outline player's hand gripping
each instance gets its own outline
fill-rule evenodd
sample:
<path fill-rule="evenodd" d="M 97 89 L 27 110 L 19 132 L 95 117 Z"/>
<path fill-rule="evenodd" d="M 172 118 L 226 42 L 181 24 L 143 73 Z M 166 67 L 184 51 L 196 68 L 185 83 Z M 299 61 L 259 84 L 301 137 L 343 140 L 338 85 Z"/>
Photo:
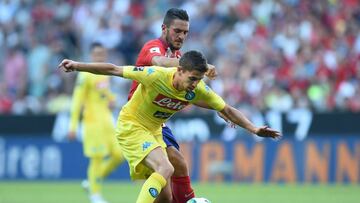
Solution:
<path fill-rule="evenodd" d="M 209 78 L 210 80 L 214 80 L 216 78 L 218 74 L 216 70 L 214 65 L 208 64 L 208 70 L 205 74 L 205 76 Z"/>
<path fill-rule="evenodd" d="M 78 63 L 78 62 L 67 59 L 64 59 L 58 66 L 58 68 L 62 69 L 65 72 L 71 72 L 76 70 L 75 68 Z"/>
<path fill-rule="evenodd" d="M 269 126 L 264 126 L 257 128 L 254 134 L 258 135 L 258 136 L 267 138 L 268 137 L 278 140 L 279 139 L 281 139 L 282 135 L 277 131 L 268 127 Z"/>

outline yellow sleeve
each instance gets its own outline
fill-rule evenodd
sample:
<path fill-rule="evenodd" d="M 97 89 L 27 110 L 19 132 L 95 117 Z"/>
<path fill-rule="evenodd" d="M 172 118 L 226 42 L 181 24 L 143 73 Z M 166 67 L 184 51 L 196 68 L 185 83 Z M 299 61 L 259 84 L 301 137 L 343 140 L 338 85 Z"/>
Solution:
<path fill-rule="evenodd" d="M 86 96 L 87 87 L 89 82 L 89 78 L 83 73 L 80 73 L 77 77 L 76 84 L 74 89 L 72 98 L 71 111 L 70 122 L 69 131 L 76 132 L 78 127 L 80 115 L 81 114 L 82 106 Z"/>
<path fill-rule="evenodd" d="M 125 66 L 123 70 L 123 74 L 124 78 L 126 78 L 134 80 L 146 86 L 147 85 L 151 84 L 153 81 L 160 77 L 159 74 L 161 74 L 163 68 L 155 66 Z"/>
<path fill-rule="evenodd" d="M 195 100 L 205 102 L 208 106 L 217 111 L 220 111 L 224 109 L 226 104 L 224 100 L 217 94 L 208 86 L 204 83 L 206 82 L 201 81 L 198 85 L 200 87 L 196 90 L 200 93 L 196 93 L 200 96 Z"/>

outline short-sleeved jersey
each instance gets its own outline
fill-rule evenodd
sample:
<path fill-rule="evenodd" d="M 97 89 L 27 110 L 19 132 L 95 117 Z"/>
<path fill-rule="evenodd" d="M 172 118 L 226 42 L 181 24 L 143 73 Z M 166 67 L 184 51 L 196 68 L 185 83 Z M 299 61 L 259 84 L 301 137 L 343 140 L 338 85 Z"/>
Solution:
<path fill-rule="evenodd" d="M 77 78 L 76 85 L 73 94 L 70 125 L 70 131 L 77 131 L 78 125 L 81 109 L 83 106 L 83 120 L 84 124 L 104 123 L 105 119 L 107 121 L 112 119 L 112 114 L 109 108 L 109 103 L 115 100 L 115 95 L 110 91 L 109 80 L 109 76 L 89 74 L 91 73 L 80 72 Z M 112 121 L 110 124 L 113 125 Z"/>
<path fill-rule="evenodd" d="M 138 66 L 152 66 L 152 58 L 155 56 L 165 56 L 171 58 L 180 58 L 182 53 L 178 50 L 172 52 L 170 48 L 166 42 L 165 42 L 160 38 L 152 40 L 151 40 L 144 44 L 139 54 L 135 65 Z M 133 81 L 129 91 L 128 100 L 130 100 L 132 96 L 138 85 L 137 81 Z"/>
<path fill-rule="evenodd" d="M 135 80 L 140 83 L 132 98 L 123 108 L 120 114 L 120 118 L 124 120 L 132 121 L 142 126 L 151 131 L 159 130 L 162 124 L 166 122 L 172 115 L 189 105 L 198 102 L 204 102 L 213 109 L 220 111 L 225 107 L 225 103 L 221 97 L 214 92 L 202 81 L 200 81 L 196 88 L 192 92 L 184 91 L 178 91 L 173 86 L 173 77 L 177 69 L 175 68 L 167 68 L 155 66 L 142 67 L 126 66 L 124 69 L 124 77 Z"/>

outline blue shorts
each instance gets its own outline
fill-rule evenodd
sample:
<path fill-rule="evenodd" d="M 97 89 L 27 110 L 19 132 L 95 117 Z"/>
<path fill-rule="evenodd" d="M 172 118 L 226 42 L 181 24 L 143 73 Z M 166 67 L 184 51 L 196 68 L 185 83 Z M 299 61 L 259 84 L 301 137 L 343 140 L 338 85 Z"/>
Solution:
<path fill-rule="evenodd" d="M 179 149 L 179 145 L 176 140 L 173 134 L 172 133 L 171 129 L 166 126 L 163 126 L 162 129 L 162 133 L 164 142 L 165 142 L 167 147 L 174 146 L 178 151 Z"/>

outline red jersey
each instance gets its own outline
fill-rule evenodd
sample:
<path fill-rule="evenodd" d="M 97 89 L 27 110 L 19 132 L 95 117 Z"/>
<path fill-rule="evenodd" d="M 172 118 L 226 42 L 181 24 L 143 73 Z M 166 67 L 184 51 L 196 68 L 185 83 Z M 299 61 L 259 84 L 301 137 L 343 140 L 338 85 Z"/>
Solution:
<path fill-rule="evenodd" d="M 170 48 L 167 43 L 160 38 L 156 39 L 151 40 L 144 44 L 139 54 L 136 62 L 136 66 L 152 66 L 152 58 L 155 56 L 165 56 L 171 58 L 180 58 L 182 53 L 178 50 L 172 52 Z M 128 100 L 130 100 L 138 85 L 138 82 L 134 81 L 133 80 L 128 97 Z"/>

